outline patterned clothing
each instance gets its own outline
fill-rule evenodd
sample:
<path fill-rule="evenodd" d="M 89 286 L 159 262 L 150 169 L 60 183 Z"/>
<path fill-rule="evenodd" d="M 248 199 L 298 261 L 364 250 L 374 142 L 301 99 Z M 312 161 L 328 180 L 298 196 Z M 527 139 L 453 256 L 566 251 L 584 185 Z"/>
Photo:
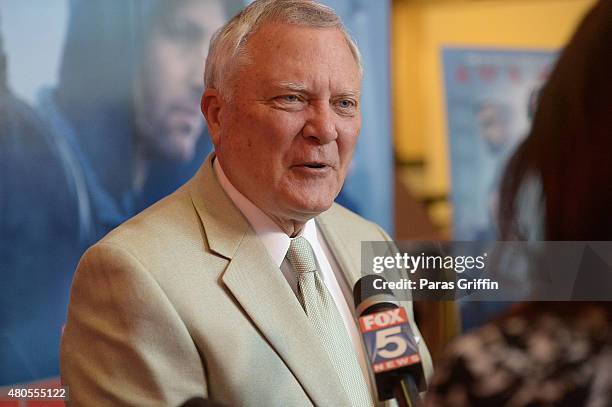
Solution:
<path fill-rule="evenodd" d="M 590 306 L 570 317 L 551 311 L 545 311 L 527 316 L 521 312 L 458 338 L 450 347 L 440 362 L 428 393 L 426 406 L 584 406 L 597 407 L 612 406 L 612 324 L 602 307 Z"/>

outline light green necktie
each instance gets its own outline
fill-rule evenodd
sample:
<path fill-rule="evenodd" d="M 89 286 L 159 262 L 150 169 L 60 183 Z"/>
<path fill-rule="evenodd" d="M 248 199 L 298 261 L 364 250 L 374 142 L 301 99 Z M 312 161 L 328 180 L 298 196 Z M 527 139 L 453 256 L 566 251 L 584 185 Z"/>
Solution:
<path fill-rule="evenodd" d="M 353 407 L 373 407 L 373 402 L 368 387 L 361 370 L 355 352 L 341 316 L 331 296 L 317 272 L 317 263 L 311 246 L 304 237 L 298 237 L 291 240 L 287 257 L 297 275 L 298 287 L 298 297 L 315 331 L 319 337 L 330 359 L 351 402 Z"/>

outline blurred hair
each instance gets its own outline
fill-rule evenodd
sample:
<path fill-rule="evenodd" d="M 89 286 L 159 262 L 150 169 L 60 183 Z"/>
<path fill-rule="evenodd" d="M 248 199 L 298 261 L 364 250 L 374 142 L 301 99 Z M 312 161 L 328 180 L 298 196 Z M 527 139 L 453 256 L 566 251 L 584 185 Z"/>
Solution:
<path fill-rule="evenodd" d="M 169 1 L 163 0 L 157 0 L 157 2 L 151 2 L 151 0 L 146 0 L 144 4 L 149 5 L 151 15 L 151 21 L 148 25 L 149 30 L 154 28 L 155 24 L 158 24 L 165 19 L 172 16 L 176 12 L 186 5 L 184 4 L 194 0 L 173 0 Z M 234 15 L 242 9 L 243 5 L 242 0 L 199 0 L 197 1 L 208 3 L 218 3 L 227 19 Z M 152 4 L 155 7 L 151 7 Z"/>
<path fill-rule="evenodd" d="M 543 210 L 543 237 L 547 240 L 612 240 L 612 81 L 609 76 L 612 71 L 612 54 L 610 50 L 612 39 L 612 1 L 603 0 L 596 4 L 583 20 L 558 60 L 549 80 L 542 90 L 530 133 L 508 162 L 502 182 L 499 215 L 501 237 L 508 240 L 524 237 L 519 223 L 521 207 L 521 193 L 532 180 L 541 185 L 541 202 Z"/>
<path fill-rule="evenodd" d="M 222 90 L 227 86 L 227 81 L 236 68 L 248 58 L 246 47 L 249 38 L 262 26 L 269 23 L 279 23 L 318 28 L 333 28 L 341 31 L 357 64 L 362 72 L 361 57 L 358 48 L 346 30 L 339 16 L 330 8 L 311 0 L 255 0 L 215 33 L 212 38 L 206 63 L 204 78 L 206 87 Z"/>

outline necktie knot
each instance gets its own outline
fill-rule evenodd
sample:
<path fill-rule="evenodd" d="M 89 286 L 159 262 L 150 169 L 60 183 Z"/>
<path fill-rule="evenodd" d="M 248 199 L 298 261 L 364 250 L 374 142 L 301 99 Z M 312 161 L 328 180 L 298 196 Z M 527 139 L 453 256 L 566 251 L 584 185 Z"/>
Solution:
<path fill-rule="evenodd" d="M 317 265 L 312 247 L 306 239 L 302 236 L 291 239 L 291 240 L 288 252 L 286 256 L 293 268 L 298 273 L 305 273 L 312 272 L 317 270 Z"/>

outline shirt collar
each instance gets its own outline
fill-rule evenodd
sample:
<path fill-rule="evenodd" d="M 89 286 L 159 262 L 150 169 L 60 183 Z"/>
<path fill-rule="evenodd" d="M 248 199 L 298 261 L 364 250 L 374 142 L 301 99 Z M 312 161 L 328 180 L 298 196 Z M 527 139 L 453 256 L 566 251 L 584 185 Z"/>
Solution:
<path fill-rule="evenodd" d="M 291 239 L 276 223 L 259 208 L 233 186 L 225 174 L 220 164 L 218 159 L 214 159 L 213 168 L 222 188 L 247 220 L 267 250 L 274 263 L 280 267 L 288 251 Z M 306 238 L 313 247 L 318 246 L 318 242 L 316 226 L 314 219 L 309 219 L 298 236 L 302 236 Z"/>

